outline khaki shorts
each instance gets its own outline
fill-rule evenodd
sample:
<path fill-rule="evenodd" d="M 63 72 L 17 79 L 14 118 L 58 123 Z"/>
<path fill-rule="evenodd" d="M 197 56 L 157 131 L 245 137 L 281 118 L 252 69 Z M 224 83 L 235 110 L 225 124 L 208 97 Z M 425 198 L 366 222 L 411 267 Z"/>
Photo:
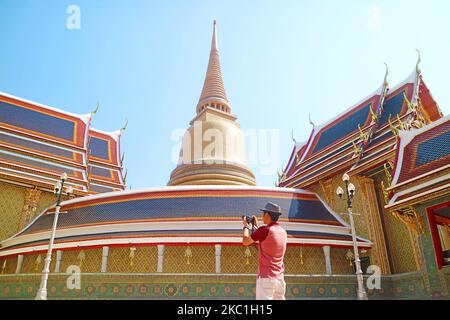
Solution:
<path fill-rule="evenodd" d="M 286 283 L 285 283 L 284 279 L 257 278 L 256 285 L 256 300 L 285 300 Z"/>

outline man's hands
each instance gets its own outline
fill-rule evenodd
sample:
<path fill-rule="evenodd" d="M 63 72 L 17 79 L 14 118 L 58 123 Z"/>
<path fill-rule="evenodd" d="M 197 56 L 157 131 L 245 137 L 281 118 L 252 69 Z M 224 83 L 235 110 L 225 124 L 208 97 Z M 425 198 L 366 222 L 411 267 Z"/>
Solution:
<path fill-rule="evenodd" d="M 259 227 L 258 222 L 258 220 L 256 216 L 254 214 L 252 217 L 254 222 L 253 226 L 256 228 L 258 228 Z M 244 216 L 242 220 L 243 222 L 244 227 L 249 227 L 249 225 L 245 216 Z"/>
<path fill-rule="evenodd" d="M 243 223 L 244 227 L 243 234 L 243 245 L 246 246 L 250 245 L 254 242 L 250 235 L 250 227 L 247 221 L 246 217 L 243 217 Z M 252 216 L 254 222 L 253 227 L 256 228 L 258 227 L 258 221 L 255 215 Z"/>
<path fill-rule="evenodd" d="M 254 225 L 255 229 L 259 228 L 258 221 L 257 217 L 255 215 L 251 216 L 253 217 Z"/>

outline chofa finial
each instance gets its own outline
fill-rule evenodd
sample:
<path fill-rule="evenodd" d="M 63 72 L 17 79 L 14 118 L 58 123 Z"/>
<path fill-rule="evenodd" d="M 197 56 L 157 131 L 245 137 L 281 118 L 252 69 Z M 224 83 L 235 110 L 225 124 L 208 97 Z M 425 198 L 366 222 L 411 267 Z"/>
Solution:
<path fill-rule="evenodd" d="M 416 65 L 416 69 L 417 73 L 420 73 L 420 66 L 419 68 L 421 61 L 421 54 L 420 50 L 416 49 L 414 50 L 417 51 L 418 55 L 418 60 Z"/>
<path fill-rule="evenodd" d="M 293 141 L 295 145 L 297 142 L 294 136 L 294 131 L 292 128 L 291 135 L 292 141 Z"/>
<path fill-rule="evenodd" d="M 128 119 L 126 119 L 124 126 L 119 130 L 124 131 L 127 129 L 128 123 Z"/>
<path fill-rule="evenodd" d="M 388 63 L 384 63 L 386 71 L 385 72 L 384 83 L 386 86 L 387 82 L 387 78 L 389 74 L 389 68 L 387 64 Z"/>
<path fill-rule="evenodd" d="M 97 103 L 96 108 L 92 111 L 90 112 L 91 116 L 96 114 L 98 112 L 99 108 L 99 103 L 97 100 Z"/>
<path fill-rule="evenodd" d="M 311 115 L 309 112 L 309 122 L 314 128 L 315 126 L 315 125 L 313 121 L 311 119 Z"/>

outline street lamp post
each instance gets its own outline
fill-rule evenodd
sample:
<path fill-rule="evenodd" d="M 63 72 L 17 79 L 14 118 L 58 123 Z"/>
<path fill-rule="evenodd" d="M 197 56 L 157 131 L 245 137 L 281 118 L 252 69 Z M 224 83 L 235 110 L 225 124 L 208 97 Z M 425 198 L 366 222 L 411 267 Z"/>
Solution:
<path fill-rule="evenodd" d="M 361 263 L 359 256 L 358 247 L 355 228 L 352 209 L 352 204 L 356 189 L 354 185 L 350 183 L 350 179 L 348 174 L 344 174 L 342 178 L 345 184 L 345 191 L 340 187 L 338 187 L 336 192 L 339 197 L 342 198 L 345 192 L 348 212 L 351 228 L 352 238 L 354 254 L 355 259 L 356 273 L 358 286 L 358 290 L 357 294 L 358 300 L 367 300 L 367 294 L 364 287 L 363 278 L 363 273 L 361 269 Z"/>
<path fill-rule="evenodd" d="M 57 182 L 54 188 L 54 192 L 57 196 L 57 200 L 53 222 L 52 230 L 47 253 L 41 279 L 40 287 L 37 293 L 35 300 L 47 300 L 47 287 L 48 277 L 50 270 L 51 257 L 57 225 L 60 209 L 61 198 L 62 194 L 69 195 L 73 193 L 72 187 L 67 187 L 64 193 L 64 184 L 68 177 L 66 173 L 61 174 L 61 181 Z"/>

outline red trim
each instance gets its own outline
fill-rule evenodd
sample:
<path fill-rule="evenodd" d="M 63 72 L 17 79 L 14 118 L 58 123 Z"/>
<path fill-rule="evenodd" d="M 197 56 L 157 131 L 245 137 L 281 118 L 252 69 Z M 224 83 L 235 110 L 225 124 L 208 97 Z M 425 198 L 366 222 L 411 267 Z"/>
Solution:
<path fill-rule="evenodd" d="M 450 206 L 450 201 L 448 201 L 443 203 L 436 206 L 426 208 L 429 225 L 434 247 L 437 265 L 439 270 L 443 267 L 444 264 L 444 260 L 443 251 L 437 226 L 435 218 L 434 210 L 444 207 Z"/>

